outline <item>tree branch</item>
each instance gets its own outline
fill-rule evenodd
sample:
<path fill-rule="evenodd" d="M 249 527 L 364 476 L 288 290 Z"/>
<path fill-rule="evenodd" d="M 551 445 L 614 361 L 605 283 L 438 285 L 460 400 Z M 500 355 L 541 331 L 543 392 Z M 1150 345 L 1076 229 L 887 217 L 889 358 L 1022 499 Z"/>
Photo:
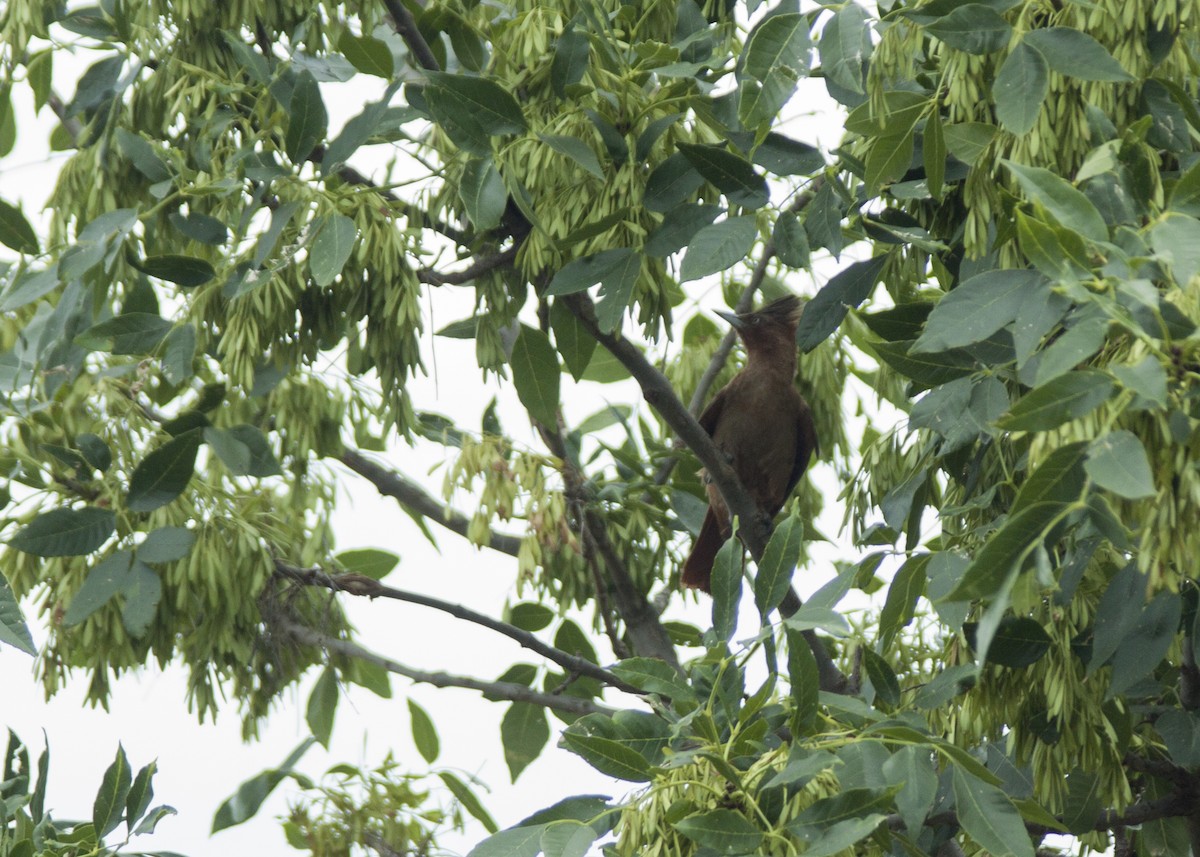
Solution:
<path fill-rule="evenodd" d="M 465 538 L 467 534 L 470 521 L 466 516 L 446 506 L 427 493 L 423 488 L 409 481 L 398 473 L 373 462 L 357 450 L 347 447 L 338 458 L 343 464 L 375 485 L 380 494 L 392 497 L 409 512 L 420 515 Z M 485 546 L 513 557 L 518 555 L 521 539 L 515 536 L 491 531 Z"/>
<path fill-rule="evenodd" d="M 732 517 L 736 516 L 740 521 L 739 536 L 757 562 L 761 558 L 773 526 L 761 513 L 742 485 L 732 467 L 708 434 L 682 404 L 666 377 L 653 366 L 635 346 L 618 333 L 605 333 L 599 327 L 592 302 L 585 292 L 561 297 L 591 336 L 604 346 L 630 373 L 638 383 L 646 400 L 701 461 L 724 497 Z M 817 661 L 823 691 L 845 692 L 849 686 L 846 678 L 832 661 L 824 646 L 812 631 L 802 632 Z M 794 589 L 790 589 L 779 609 L 783 616 L 793 615 L 802 604 Z"/>
<path fill-rule="evenodd" d="M 473 264 L 462 271 L 442 274 L 432 269 L 424 268 L 417 272 L 417 276 L 420 282 L 435 286 L 452 285 L 461 285 L 467 283 L 492 270 L 510 265 L 515 259 L 517 248 L 514 246 L 489 256 L 482 256 Z"/>
<path fill-rule="evenodd" d="M 585 552 L 593 556 L 598 554 L 603 561 L 619 615 L 624 622 L 635 654 L 659 659 L 670 665 L 678 672 L 682 673 L 674 647 L 654 608 L 637 588 L 623 560 L 608 537 L 604 520 L 593 508 L 593 499 L 583 476 L 568 453 L 559 425 L 552 428 L 537 422 L 537 427 L 551 452 L 562 461 L 562 472 L 568 499 L 575 508 L 577 529 L 585 546 Z"/>
<path fill-rule="evenodd" d="M 429 45 L 420 33 L 417 25 L 412 15 L 400 0 L 383 0 L 383 4 L 392 18 L 397 31 L 409 48 L 420 66 L 429 71 L 439 71 L 441 68 Z"/>
<path fill-rule="evenodd" d="M 463 606 L 424 595 L 387 586 L 372 578 L 358 574 L 330 574 L 318 568 L 300 568 L 276 558 L 273 566 L 280 575 L 306 585 L 319 586 L 357 596 L 391 599 L 433 608 L 463 620 L 488 628 L 512 639 L 522 646 L 547 658 L 571 673 L 592 678 L 602 683 L 634 695 L 643 695 L 643 691 L 625 682 L 607 670 L 590 661 L 547 644 L 528 632 Z"/>
<path fill-rule="evenodd" d="M 418 683 L 430 684 L 439 688 L 455 687 L 479 691 L 488 695 L 511 701 L 525 702 L 570 714 L 583 715 L 597 713 L 612 715 L 615 710 L 586 699 L 542 693 L 526 686 L 507 682 L 487 681 L 440 672 L 429 672 L 411 668 L 373 652 L 351 641 L 334 638 L 294 622 L 284 620 L 272 626 L 303 644 L 315 646 L 336 654 L 369 662 Z"/>

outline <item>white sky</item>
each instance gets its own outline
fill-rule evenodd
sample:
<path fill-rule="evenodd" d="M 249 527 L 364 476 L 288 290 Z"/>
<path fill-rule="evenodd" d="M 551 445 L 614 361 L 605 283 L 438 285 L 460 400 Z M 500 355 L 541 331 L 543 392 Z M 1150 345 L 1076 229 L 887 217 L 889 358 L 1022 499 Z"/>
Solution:
<path fill-rule="evenodd" d="M 203 727 L 184 709 L 185 677 L 182 668 L 151 669 L 115 682 L 109 712 L 83 707 L 84 676 L 47 703 L 32 676 L 32 659 L 10 647 L 0 647 L 0 722 L 40 749 L 43 729 L 49 738 L 52 762 L 47 806 L 60 818 L 88 818 L 99 781 L 121 741 L 134 768 L 158 759 L 154 803 L 171 803 L 181 814 L 162 820 L 155 835 L 134 840 L 133 849 L 172 850 L 196 857 L 289 851 L 275 817 L 283 815 L 291 782 L 283 783 L 253 821 L 207 838 L 215 808 L 246 778 L 280 763 L 308 733 L 303 712 L 311 680 L 266 723 L 260 741 L 243 745 L 233 710 Z M 606 779 L 570 753 L 551 748 L 510 785 L 499 739 L 499 721 L 505 706 L 487 702 L 472 691 L 415 686 L 393 676 L 394 699 L 382 700 L 359 687 L 349 687 L 339 704 L 332 749 L 311 748 L 298 769 L 314 777 L 338 761 L 372 767 L 390 750 L 416 773 L 428 769 L 413 748 L 404 698 L 408 693 L 430 712 L 440 732 L 442 752 L 437 765 L 480 777 L 493 791 L 483 801 L 501 827 L 565 796 L 578 793 L 625 794 L 630 785 Z M 453 535 L 439 536 L 442 553 L 435 552 L 405 515 L 362 480 L 347 473 L 350 495 L 335 516 L 340 549 L 377 546 L 402 555 L 401 564 L 386 581 L 499 616 L 506 599 L 515 600 L 512 560 L 499 554 L 475 551 Z M 427 609 L 391 601 L 367 602 L 342 596 L 363 645 L 413 667 L 493 679 L 515 660 L 539 661 L 505 638 Z M 495 381 L 484 383 L 474 360 L 472 343 L 428 337 L 425 361 L 432 375 L 411 385 L 417 406 L 478 426 L 481 406 L 498 390 Z M 16 150 L 0 162 L 0 197 L 21 205 L 34 222 L 66 155 L 48 152 L 48 135 L 54 124 L 47 109 L 34 121 L 28 88 L 18 86 L 13 93 L 19 132 Z M 826 148 L 835 145 L 842 131 L 820 83 L 805 81 L 794 103 L 807 111 L 780 130 Z M 602 407 L 606 400 L 640 404 L 641 397 L 632 386 L 578 385 L 563 375 L 563 401 L 575 420 Z M 441 289 L 434 292 L 435 317 L 428 331 L 470 314 L 469 291 Z M 825 488 L 827 511 L 816 527 L 830 535 L 838 531 L 842 514 L 835 501 L 839 486 L 826 465 L 809 474 Z M 510 388 L 501 397 L 501 419 L 518 443 L 538 444 Z M 397 468 L 420 480 L 441 452 L 427 444 L 418 450 L 399 449 L 392 458 Z M 708 626 L 708 604 L 675 597 L 668 616 Z M 326 102 L 334 129 L 360 108 L 342 85 Z M 811 576 L 796 579 L 803 596 L 833 575 L 829 559 L 845 550 L 820 552 Z M 443 837 L 442 845 L 463 853 L 484 835 L 474 822 L 465 834 Z M 68 96 L 81 66 L 71 69 L 55 55 L 57 91 Z M 390 149 L 362 150 L 352 163 L 365 170 L 386 162 Z M 797 274 L 789 283 L 794 290 L 811 295 L 817 286 L 809 274 Z M 376 97 L 383 84 L 372 79 L 362 86 L 362 100 Z M 746 604 L 743 632 L 756 626 L 752 604 Z M 440 472 L 425 480 L 435 494 L 440 494 Z M 703 304 L 717 306 L 719 292 L 713 287 Z M 551 717 L 553 746 L 562 725 Z M 39 643 L 45 632 L 32 628 Z"/>

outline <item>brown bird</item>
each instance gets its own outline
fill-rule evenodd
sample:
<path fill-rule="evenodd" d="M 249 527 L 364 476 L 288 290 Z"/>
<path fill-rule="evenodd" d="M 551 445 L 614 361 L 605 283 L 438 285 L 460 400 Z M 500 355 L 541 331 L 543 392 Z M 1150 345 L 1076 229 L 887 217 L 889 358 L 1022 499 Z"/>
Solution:
<path fill-rule="evenodd" d="M 796 331 L 802 307 L 795 295 L 777 300 L 756 312 L 740 314 L 717 312 L 732 324 L 747 350 L 747 365 L 715 396 L 698 420 L 722 451 L 762 514 L 772 519 L 782 507 L 817 449 L 817 438 L 810 408 L 793 384 L 796 367 Z M 730 515 L 723 497 L 705 470 L 701 472 L 710 503 L 699 534 L 684 565 L 680 582 L 686 586 L 710 591 L 710 579 L 716 553 L 730 533 Z"/>

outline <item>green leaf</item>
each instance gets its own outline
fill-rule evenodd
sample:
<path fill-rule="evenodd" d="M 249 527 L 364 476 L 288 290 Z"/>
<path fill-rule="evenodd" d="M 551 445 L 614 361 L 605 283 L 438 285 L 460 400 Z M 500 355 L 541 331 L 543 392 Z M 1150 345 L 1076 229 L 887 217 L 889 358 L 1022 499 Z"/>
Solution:
<path fill-rule="evenodd" d="M 42 557 L 79 556 L 91 553 L 103 545 L 116 529 L 115 515 L 111 510 L 92 507 L 86 507 L 79 509 L 60 508 L 40 514 L 8 541 L 9 546 L 20 551 Z"/>
<path fill-rule="evenodd" d="M 795 832 L 799 838 L 810 843 L 803 853 L 812 857 L 825 857 L 845 851 L 865 837 L 874 832 L 888 816 L 881 813 L 870 813 L 859 817 L 846 819 L 828 827 L 799 827 Z"/>
<path fill-rule="evenodd" d="M 107 472 L 112 463 L 112 454 L 107 444 L 98 435 L 91 433 L 81 433 L 75 437 L 75 444 L 88 465 L 100 472 Z"/>
<path fill-rule="evenodd" d="M 909 354 L 939 352 L 980 342 L 1014 321 L 1021 306 L 1035 295 L 1049 288 L 1049 283 L 1043 275 L 1035 271 L 1019 269 L 989 271 L 970 278 L 941 298 L 930 313 L 923 331 L 910 350 Z"/>
<path fill-rule="evenodd" d="M 617 329 L 632 299 L 634 289 L 641 271 L 643 257 L 641 253 L 635 251 L 606 274 L 602 280 L 596 304 L 597 324 L 602 332 L 610 333 Z"/>
<path fill-rule="evenodd" d="M 820 689 L 820 678 L 815 658 L 807 641 L 801 631 L 784 626 L 788 649 L 787 667 L 793 705 L 791 724 L 795 734 L 806 734 L 810 731 L 818 712 Z"/>
<path fill-rule="evenodd" d="M 807 235 L 797 216 L 789 211 L 783 211 L 779 216 L 774 226 L 772 237 L 778 259 L 785 265 L 795 268 L 807 268 L 810 263 L 810 251 Z"/>
<path fill-rule="evenodd" d="M 321 218 L 316 225 L 317 231 L 309 251 L 308 260 L 309 270 L 317 286 L 323 287 L 331 285 L 344 268 L 352 253 L 357 235 L 357 230 L 353 220 L 344 215 L 335 213 Z"/>
<path fill-rule="evenodd" d="M 541 838 L 541 846 L 544 857 L 585 857 L 594 841 L 601 835 L 592 826 L 581 821 L 571 820 L 565 820 L 546 825 Z"/>
<path fill-rule="evenodd" d="M 943 135 L 946 148 L 959 160 L 968 165 L 973 165 L 992 142 L 998 132 L 996 126 L 987 123 L 975 122 L 967 122 L 943 126 Z"/>
<path fill-rule="evenodd" d="M 505 761 L 508 767 L 512 781 L 515 782 L 524 769 L 538 757 L 549 740 L 550 730 L 545 711 L 541 707 L 525 702 L 514 702 L 503 715 L 500 728 Z M 570 747 L 591 762 L 586 755 L 574 747 Z"/>
<path fill-rule="evenodd" d="M 744 53 L 743 72 L 750 79 L 742 81 L 738 112 L 742 123 L 748 127 L 755 127 L 762 123 L 771 121 L 792 95 L 799 77 L 808 71 L 808 54 L 812 47 L 807 17 L 796 13 L 781 13 L 766 19 L 753 31 Z"/>
<path fill-rule="evenodd" d="M 1031 30 L 1023 36 L 1023 41 L 1041 52 L 1050 68 L 1062 75 L 1080 80 L 1116 82 L 1127 82 L 1135 80 L 1101 44 L 1085 32 L 1069 27 L 1049 27 Z"/>
<path fill-rule="evenodd" d="M 539 139 L 555 151 L 567 157 L 576 163 L 587 172 L 599 179 L 604 180 L 604 174 L 597 156 L 591 147 L 581 139 L 575 137 L 558 135 L 539 134 Z"/>
<path fill-rule="evenodd" d="M 975 362 L 968 352 L 958 349 L 932 354 L 910 354 L 913 341 L 871 342 L 871 347 L 879 358 L 902 375 L 926 387 L 936 387 L 972 373 Z"/>
<path fill-rule="evenodd" d="M 923 164 L 926 175 L 926 183 L 931 197 L 936 200 L 941 198 L 944 184 L 947 153 L 947 144 L 940 110 L 934 110 L 928 119 L 923 133 Z"/>
<path fill-rule="evenodd" d="M 132 354 L 147 354 L 153 351 L 172 328 L 172 323 L 152 313 L 130 312 L 100 323 L 77 335 L 74 340 L 77 345 L 90 350 L 110 352 L 117 355 Z"/>
<path fill-rule="evenodd" d="M 172 328 L 164 339 L 160 359 L 163 375 L 170 384 L 179 385 L 193 376 L 193 364 L 197 349 L 196 329 L 193 324 L 187 323 Z"/>
<path fill-rule="evenodd" d="M 37 650 L 20 608 L 4 575 L 0 574 L 0 643 L 8 644 L 32 656 L 37 656 Z"/>
<path fill-rule="evenodd" d="M 306 739 L 294 750 L 279 768 L 264 771 L 241 784 L 234 795 L 222 803 L 215 814 L 212 829 L 213 833 L 241 823 L 253 817 L 274 788 L 287 776 L 291 774 L 292 769 L 306 751 L 317 741 L 311 737 Z"/>
<path fill-rule="evenodd" d="M 1012 505 L 1012 512 L 1018 512 L 1038 502 L 1073 503 L 1082 497 L 1084 485 L 1084 472 L 1083 465 L 1087 451 L 1087 442 L 1076 442 L 1059 447 L 1050 453 L 1020 487 Z"/>
<path fill-rule="evenodd" d="M 1088 664 L 1088 674 L 1093 673 L 1116 653 L 1137 624 L 1145 596 L 1147 578 L 1137 570 L 1136 562 L 1131 562 L 1113 576 L 1097 607 L 1091 658 Z"/>
<path fill-rule="evenodd" d="M 875 691 L 876 698 L 891 706 L 899 705 L 901 697 L 901 690 L 896 674 L 886 660 L 871 649 L 863 649 L 863 665 Z"/>
<path fill-rule="evenodd" d="M 919 554 L 908 558 L 895 575 L 889 588 L 885 603 L 880 615 L 878 639 L 884 650 L 890 647 L 895 635 L 913 620 L 917 599 L 925 593 L 926 569 L 932 554 Z"/>
<path fill-rule="evenodd" d="M 192 429 L 177 436 L 147 455 L 139 464 L 132 474 L 126 500 L 127 509 L 134 512 L 149 512 L 168 504 L 182 493 L 194 473 L 196 456 L 203 436 L 202 430 Z"/>
<path fill-rule="evenodd" d="M 1092 442 L 1089 448 L 1085 469 L 1088 475 L 1097 485 L 1123 497 L 1134 499 L 1153 496 L 1157 493 L 1146 452 L 1138 437 L 1126 430 L 1116 430 L 1103 435 Z"/>
<path fill-rule="evenodd" d="M 537 857 L 541 852 L 541 837 L 546 825 L 522 826 L 500 831 L 481 842 L 468 852 L 467 857 Z"/>
<path fill-rule="evenodd" d="M 1117 649 L 1112 660 L 1112 674 L 1105 698 L 1110 699 L 1119 695 L 1155 670 L 1168 652 L 1178 632 L 1182 611 L 1182 599 L 1179 594 L 1168 591 L 1160 591 L 1141 612 L 1136 624 Z"/>
<path fill-rule="evenodd" d="M 741 572 L 743 555 L 741 546 L 735 537 L 730 537 L 719 549 L 714 560 L 710 582 L 710 587 L 713 601 L 712 606 L 713 633 L 721 640 L 729 641 L 737 625 L 737 613 L 742 594 L 742 577 Z"/>
<path fill-rule="evenodd" d="M 1007 796 L 998 788 L 984 782 L 957 766 L 953 770 L 953 787 L 960 823 L 969 836 L 985 850 L 996 857 L 1034 857 L 1034 848 L 1021 816 Z"/>
<path fill-rule="evenodd" d="M 1008 414 L 996 423 L 999 427 L 1006 430 L 1023 431 L 1049 430 L 1091 412 L 1109 398 L 1115 387 L 1113 381 L 1102 371 L 1094 369 L 1084 369 L 1062 375 L 1035 389 L 1017 401 Z"/>
<path fill-rule="evenodd" d="M 1044 168 L 1027 166 L 1004 160 L 1003 164 L 1014 175 L 1028 199 L 1041 205 L 1058 223 L 1093 241 L 1101 242 L 1108 240 L 1108 229 L 1101 215 L 1088 197 L 1064 179 Z"/>
<path fill-rule="evenodd" d="M 700 229 L 691 240 L 680 269 L 680 282 L 686 282 L 728 269 L 747 256 L 757 235 L 756 217 L 748 215 L 729 219 Z"/>
<path fill-rule="evenodd" d="M 641 754 L 617 741 L 599 736 L 589 736 L 568 730 L 563 733 L 562 740 L 567 749 L 582 757 L 588 764 L 602 773 L 620 780 L 635 782 L 648 782 L 651 777 L 651 769 L 649 764 Z"/>
<path fill-rule="evenodd" d="M 1001 621 L 987 650 L 986 658 L 988 662 L 1015 669 L 1025 667 L 1039 660 L 1050 648 L 1052 640 L 1041 625 L 1031 618 L 1007 616 Z"/>
<path fill-rule="evenodd" d="M 455 775 L 447 771 L 438 771 L 438 776 L 466 811 L 483 825 L 490 834 L 496 833 L 498 826 L 484 807 L 473 791 Z"/>
<path fill-rule="evenodd" d="M 993 534 L 978 552 L 955 587 L 943 600 L 948 601 L 966 601 L 987 598 L 999 591 L 1011 570 L 1033 545 L 1040 542 L 1046 530 L 1061 514 L 1063 507 L 1061 503 L 1037 502 L 1010 516 L 1001 528 Z"/>
<path fill-rule="evenodd" d="M 762 843 L 764 834 L 741 814 L 728 809 L 717 809 L 703 813 L 695 814 L 673 823 L 675 829 L 700 845 L 709 848 L 722 855 L 741 855 L 755 851 Z"/>
<path fill-rule="evenodd" d="M 1005 60 L 996 76 L 992 88 L 996 116 L 1002 127 L 1014 135 L 1023 136 L 1033 129 L 1048 91 L 1049 75 L 1046 60 L 1041 52 L 1021 41 Z"/>
<path fill-rule="evenodd" d="M 432 764 L 438 757 L 440 750 L 439 739 L 435 725 L 426 711 L 417 703 L 409 697 L 407 704 L 410 715 L 411 728 L 414 743 L 423 759 L 428 763 Z"/>
<path fill-rule="evenodd" d="M 339 698 L 338 678 L 336 670 L 328 666 L 321 674 L 311 691 L 306 708 L 306 722 L 313 735 L 324 747 L 328 748 Z"/>
<path fill-rule="evenodd" d="M 822 69 L 828 79 L 852 93 L 860 94 L 864 93 L 863 78 L 863 66 L 866 59 L 866 47 L 869 43 L 866 15 L 863 9 L 854 2 L 841 7 L 827 23 L 822 31 L 819 48 Z"/>
<path fill-rule="evenodd" d="M 123 748 L 119 745 L 116 757 L 104 774 L 101 785 L 94 802 L 92 820 L 96 835 L 101 839 L 109 834 L 119 825 L 131 785 L 132 779 L 131 770 Z"/>
<path fill-rule="evenodd" d="M 141 544 L 137 548 L 137 558 L 143 562 L 154 564 L 172 562 L 181 559 L 187 555 L 195 541 L 195 533 L 184 527 L 161 527 L 149 533 Z"/>
<path fill-rule="evenodd" d="M 467 123 L 482 130 L 485 134 L 499 136 L 524 132 L 528 127 L 520 106 L 512 94 L 499 83 L 491 79 L 438 72 L 429 72 L 431 83 L 425 90 L 432 111 L 435 99 L 439 104 L 434 116 L 441 123 L 439 113 L 461 124 Z"/>
<path fill-rule="evenodd" d="M 584 290 L 608 277 L 627 263 L 637 253 L 631 248 L 616 248 L 574 260 L 559 270 L 552 279 L 545 293 L 546 296 L 564 295 L 573 294 Z"/>
<path fill-rule="evenodd" d="M 762 556 L 754 582 L 755 605 L 764 617 L 781 603 L 788 590 L 800 553 L 804 535 L 803 519 L 796 515 L 791 515 L 780 522 L 773 532 Z"/>
<path fill-rule="evenodd" d="M 552 426 L 556 424 L 559 401 L 560 369 L 555 352 L 547 336 L 539 330 L 523 325 L 514 344 L 510 361 L 513 373 L 513 380 L 519 399 L 534 419 L 546 425 Z"/>
<path fill-rule="evenodd" d="M 40 247 L 35 232 L 21 211 L 21 210 L 0 199 L 0 243 L 19 253 L 36 254 L 40 252 Z"/>
<path fill-rule="evenodd" d="M 897 137 L 892 136 L 878 137 L 873 144 L 867 159 L 865 181 L 871 192 L 877 192 L 880 187 L 898 180 L 906 173 L 912 164 L 915 144 L 915 131 L 910 127 L 907 132 Z"/>
<path fill-rule="evenodd" d="M 127 796 L 125 816 L 128 831 L 132 834 L 137 823 L 147 811 L 154 794 L 152 780 L 157 769 L 156 762 L 152 762 L 142 767 L 134 778 L 132 785 Z"/>
<path fill-rule="evenodd" d="M 192 256 L 177 254 L 150 256 L 136 266 L 149 276 L 175 283 L 183 288 L 193 288 L 211 281 L 216 275 L 216 271 L 208 261 Z"/>
<path fill-rule="evenodd" d="M 1063 808 L 1062 820 L 1066 830 L 1075 835 L 1081 835 L 1091 832 L 1099 818 L 1104 806 L 1104 797 L 1100 777 L 1094 772 L 1085 771 L 1075 768 L 1067 777 L 1067 794 Z"/>
<path fill-rule="evenodd" d="M 399 562 L 399 557 L 391 552 L 377 549 L 366 548 L 345 551 L 338 553 L 334 558 L 335 562 L 348 572 L 362 575 L 376 580 L 380 580 L 393 570 Z"/>
<path fill-rule="evenodd" d="M 832 277 L 820 291 L 806 304 L 800 320 L 797 336 L 798 347 L 805 351 L 811 351 L 837 329 L 849 308 L 856 307 L 872 293 L 889 256 L 882 255 L 865 260 L 855 262 Z"/>
<path fill-rule="evenodd" d="M 297 75 L 287 113 L 287 128 L 284 141 L 286 153 L 293 164 L 299 164 L 306 160 L 318 143 L 325 137 L 328 123 L 328 115 L 321 96 L 318 84 L 311 73 L 306 68 Z"/>
<path fill-rule="evenodd" d="M 551 305 L 550 322 L 558 352 L 571 375 L 577 381 L 581 379 L 591 360 L 597 344 L 595 339 L 588 333 L 574 313 L 561 301 L 556 301 Z"/>
<path fill-rule="evenodd" d="M 750 162 L 720 146 L 681 143 L 678 148 L 698 173 L 724 193 L 731 203 L 750 209 L 762 207 L 769 201 L 769 192 L 765 178 L 756 172 Z"/>
<path fill-rule="evenodd" d="M 545 605 L 534 602 L 523 602 L 512 606 L 507 612 L 506 621 L 518 628 L 530 632 L 535 632 L 546 628 L 554 619 L 556 614 L 553 610 Z"/>
<path fill-rule="evenodd" d="M 978 55 L 994 52 L 1007 46 L 1012 32 L 1012 26 L 993 9 L 978 3 L 969 3 L 956 8 L 947 15 L 926 26 L 925 30 L 955 49 Z"/>
<path fill-rule="evenodd" d="M 886 782 L 890 785 L 901 785 L 895 799 L 898 811 L 910 836 L 916 836 L 920 831 L 937 795 L 938 782 L 927 746 L 911 745 L 898 748 L 884 764 L 882 771 Z"/>
<path fill-rule="evenodd" d="M 0 312 L 9 312 L 27 305 L 56 289 L 60 284 L 57 265 L 48 269 L 36 270 L 26 270 L 15 279 L 0 295 Z"/>
<path fill-rule="evenodd" d="M 499 226 L 507 204 L 508 194 L 502 178 L 491 159 L 471 158 L 466 163 L 458 187 L 459 196 L 462 201 L 468 217 L 475 229 L 485 231 Z"/>
<path fill-rule="evenodd" d="M 579 83 L 587 69 L 590 56 L 590 43 L 587 34 L 580 31 L 569 25 L 558 39 L 554 51 L 554 55 L 551 65 L 551 83 L 555 93 L 561 98 L 566 95 L 566 87 Z"/>
<path fill-rule="evenodd" d="M 356 36 L 348 30 L 344 30 L 337 43 L 337 48 L 359 72 L 390 80 L 394 73 L 394 59 L 390 49 L 383 41 L 371 36 Z"/>
<path fill-rule="evenodd" d="M 626 682 L 649 693 L 655 693 L 667 698 L 676 703 L 684 702 L 695 703 L 695 693 L 671 666 L 660 660 L 652 658 L 636 657 L 622 660 L 610 668 L 611 672 Z"/>
<path fill-rule="evenodd" d="M 115 134 L 118 147 L 131 164 L 150 181 L 155 183 L 165 181 L 171 178 L 171 173 L 159 150 L 143 137 L 125 128 L 117 128 Z"/>
<path fill-rule="evenodd" d="M 134 639 L 143 637 L 156 615 L 162 594 L 162 583 L 157 573 L 138 558 L 134 560 L 129 576 L 122 590 L 125 600 L 122 612 L 122 623 L 127 633 Z"/>
<path fill-rule="evenodd" d="M 704 177 L 698 172 L 683 152 L 676 152 L 660 163 L 651 173 L 646 182 L 643 197 L 643 204 L 649 210 L 655 212 L 666 212 L 687 201 L 704 184 Z"/>

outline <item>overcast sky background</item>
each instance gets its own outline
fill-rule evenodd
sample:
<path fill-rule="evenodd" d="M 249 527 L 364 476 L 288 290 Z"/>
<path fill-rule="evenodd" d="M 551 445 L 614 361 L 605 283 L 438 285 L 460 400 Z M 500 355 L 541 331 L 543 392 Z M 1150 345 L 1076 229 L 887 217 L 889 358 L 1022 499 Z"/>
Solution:
<path fill-rule="evenodd" d="M 108 712 L 83 706 L 84 674 L 47 703 L 33 676 L 34 661 L 13 648 L 0 646 L 0 722 L 40 750 L 43 730 L 52 749 L 48 806 L 58 818 L 88 818 L 102 774 L 122 742 L 134 770 L 157 758 L 154 803 L 171 803 L 180 813 L 159 823 L 159 833 L 133 841 L 133 849 L 176 852 L 194 856 L 290 853 L 276 818 L 284 814 L 291 781 L 282 784 L 253 821 L 208 838 L 214 810 L 247 778 L 279 763 L 309 734 L 303 711 L 314 676 L 268 720 L 257 743 L 243 744 L 233 704 L 215 723 L 200 725 L 184 707 L 186 677 L 182 668 L 148 669 L 115 682 Z M 410 695 L 431 713 L 441 737 L 441 756 L 434 765 L 480 778 L 492 788 L 484 803 L 502 828 L 569 793 L 627 794 L 631 786 L 602 776 L 572 754 L 550 748 L 511 785 L 503 758 L 498 725 L 505 706 L 488 702 L 472 691 L 415 686 L 393 675 L 393 698 L 386 701 L 352 685 L 339 702 L 331 749 L 312 747 L 298 768 L 314 778 L 335 762 L 377 766 L 389 750 L 415 773 L 429 769 L 412 744 L 405 695 Z M 380 547 L 401 555 L 401 564 L 385 582 L 463 604 L 497 617 L 507 601 L 516 601 L 512 559 L 475 550 L 453 535 L 439 536 L 440 553 L 431 547 L 408 517 L 353 474 L 344 473 L 348 492 L 335 517 L 339 548 Z M 492 679 L 516 660 L 537 661 L 508 639 L 428 609 L 392 601 L 371 602 L 342 596 L 363 645 L 413 667 Z M 34 118 L 29 88 L 17 85 L 12 94 L 18 122 L 17 148 L 0 162 L 0 198 L 22 205 L 30 221 L 45 223 L 40 213 L 67 153 L 50 153 L 47 139 L 56 122 L 47 108 Z M 474 359 L 473 343 L 428 336 L 423 346 L 429 374 L 411 387 L 419 408 L 438 412 L 476 427 L 482 405 L 500 390 L 494 381 L 484 382 Z M 828 149 L 839 141 L 841 114 L 818 82 L 804 80 L 791 105 L 796 117 L 779 130 Z M 644 407 L 633 385 L 576 384 L 563 375 L 563 400 L 570 419 L 580 419 L 612 400 Z M 359 79 L 325 91 L 332 133 L 382 90 L 382 82 Z M 398 448 L 388 461 L 439 495 L 443 473 L 429 469 L 446 458 L 442 448 L 426 443 L 416 449 Z M 471 314 L 471 290 L 434 289 L 428 332 Z M 831 537 L 839 531 L 838 480 L 830 467 L 822 464 L 809 473 L 826 491 L 826 511 L 816 527 Z M 844 545 L 819 550 L 809 573 L 798 573 L 797 588 L 806 595 L 832 577 L 831 558 L 851 556 Z M 517 442 L 540 447 L 511 389 L 501 392 L 501 419 Z M 97 58 L 83 51 L 74 67 L 55 53 L 55 90 L 68 98 L 80 71 Z M 708 626 L 708 602 L 676 596 L 667 615 Z M 378 172 L 394 152 L 387 146 L 363 148 L 351 162 L 366 173 Z M 794 272 L 787 284 L 797 293 L 811 295 L 839 264 L 820 265 L 817 276 Z M 473 822 L 465 833 L 443 837 L 442 846 L 465 853 L 485 832 Z M 27 615 L 38 643 L 46 638 L 39 619 L 26 604 Z M 721 306 L 715 281 L 701 301 L 706 308 Z M 757 626 L 752 604 L 744 603 L 743 633 Z M 552 745 L 563 724 L 551 717 Z M 457 501 L 469 514 L 468 496 Z"/>

